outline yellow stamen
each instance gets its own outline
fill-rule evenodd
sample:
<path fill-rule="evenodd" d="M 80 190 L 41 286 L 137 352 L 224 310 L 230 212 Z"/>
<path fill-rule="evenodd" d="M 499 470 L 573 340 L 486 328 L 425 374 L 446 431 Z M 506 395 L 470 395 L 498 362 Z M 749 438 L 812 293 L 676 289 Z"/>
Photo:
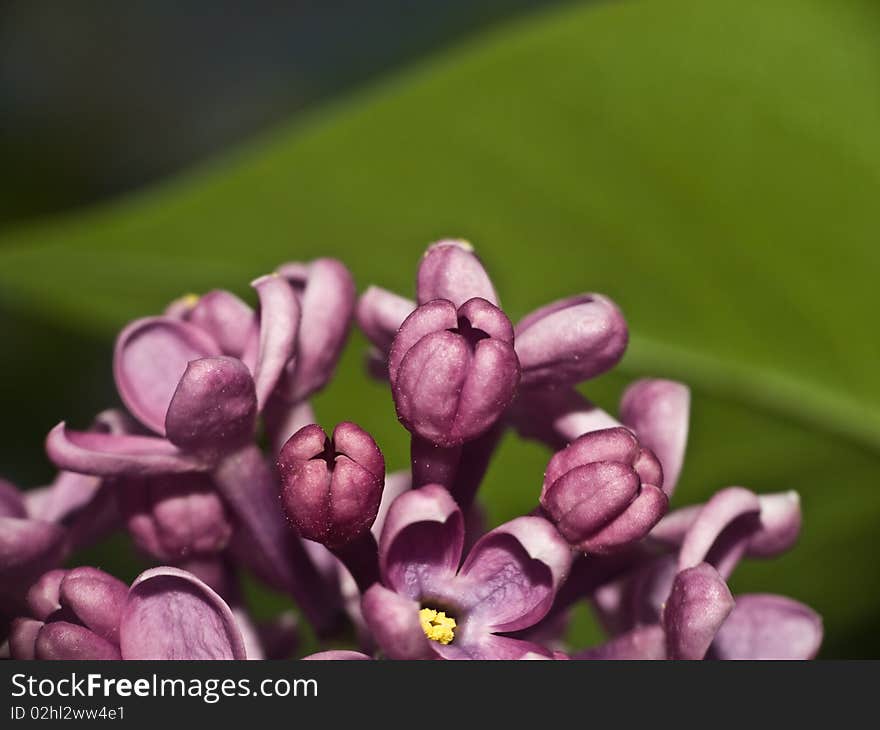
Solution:
<path fill-rule="evenodd" d="M 456 627 L 456 620 L 450 616 L 447 616 L 445 612 L 441 612 L 428 608 L 422 608 L 419 613 L 420 622 L 426 636 L 430 639 L 445 645 L 451 643 L 454 637 L 454 630 Z"/>
<path fill-rule="evenodd" d="M 193 293 L 189 293 L 181 297 L 181 302 L 185 305 L 190 308 L 195 307 L 198 303 L 200 298 L 199 295 Z"/>

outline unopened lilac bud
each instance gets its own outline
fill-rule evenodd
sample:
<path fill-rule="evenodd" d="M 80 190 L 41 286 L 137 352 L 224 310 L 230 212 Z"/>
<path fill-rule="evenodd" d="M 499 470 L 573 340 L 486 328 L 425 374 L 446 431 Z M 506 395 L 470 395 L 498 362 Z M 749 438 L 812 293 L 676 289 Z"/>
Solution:
<path fill-rule="evenodd" d="M 417 287 L 418 303 L 423 304 L 438 299 L 445 299 L 459 307 L 472 298 L 479 297 L 497 306 L 499 301 L 497 294 L 488 275 L 470 243 L 463 240 L 448 239 L 436 242 L 428 248 L 420 264 L 417 277 Z"/>
<path fill-rule="evenodd" d="M 456 446 L 480 436 L 494 424 L 512 401 L 520 376 L 519 364 L 513 346 L 513 328 L 503 312 L 484 299 L 473 298 L 457 308 L 449 300 L 436 300 L 421 306 L 406 319 L 395 338 L 389 357 L 388 369 L 398 417 L 408 430 L 429 442 L 446 447 Z"/>
<path fill-rule="evenodd" d="M 145 479 L 126 484 L 120 490 L 120 500 L 126 516 L 128 529 L 138 547 L 157 562 L 179 564 L 183 561 L 214 556 L 226 548 L 232 536 L 233 526 L 225 506 L 210 478 L 202 474 L 170 475 Z"/>
<path fill-rule="evenodd" d="M 618 427 L 585 434 L 554 455 L 548 465 L 541 494 L 541 504 L 569 543 L 588 553 L 606 553 L 645 536 L 666 511 L 668 500 L 661 488 L 663 480 L 661 465 L 649 450 L 642 448 L 635 436 L 626 428 Z"/>
<path fill-rule="evenodd" d="M 573 385 L 603 373 L 620 361 L 628 342 L 628 330 L 622 313 L 610 299 L 598 294 L 585 294 L 554 302 L 533 312 L 518 323 L 516 330 L 516 350 L 522 369 L 522 385 L 526 387 L 547 386 L 556 387 Z"/>
<path fill-rule="evenodd" d="M 295 355 L 288 367 L 285 387 L 287 400 L 298 402 L 324 387 L 331 378 L 348 333 L 355 307 L 356 291 L 353 279 L 347 268 L 338 259 L 320 258 L 307 264 L 295 263 L 285 264 L 278 269 L 278 274 L 285 278 L 299 295 L 301 317 Z"/>
<path fill-rule="evenodd" d="M 356 311 L 356 319 L 359 327 L 372 344 L 376 348 L 383 354 L 387 354 L 390 349 L 395 336 L 401 325 L 417 306 L 413 301 L 376 286 L 370 286 L 361 296 L 358 301 Z"/>
<path fill-rule="evenodd" d="M 287 515 L 302 537 L 321 543 L 333 549 L 340 548 L 367 533 L 374 521 L 380 504 L 384 480 L 384 457 L 370 435 L 352 422 L 344 422 L 337 425 L 330 439 L 317 424 L 306 426 L 291 437 L 281 450 L 277 462 L 282 482 L 282 504 Z"/>

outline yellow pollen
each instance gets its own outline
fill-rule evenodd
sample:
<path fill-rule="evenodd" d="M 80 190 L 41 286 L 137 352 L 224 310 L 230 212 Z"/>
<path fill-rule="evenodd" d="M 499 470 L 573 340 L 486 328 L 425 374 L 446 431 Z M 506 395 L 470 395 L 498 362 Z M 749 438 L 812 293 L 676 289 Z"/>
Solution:
<path fill-rule="evenodd" d="M 199 295 L 192 293 L 188 293 L 181 298 L 182 303 L 191 308 L 197 305 L 200 299 Z"/>
<path fill-rule="evenodd" d="M 420 622 L 426 636 L 430 639 L 445 645 L 451 643 L 454 637 L 454 630 L 456 627 L 456 620 L 450 616 L 447 616 L 445 612 L 441 612 L 428 608 L 422 608 L 419 613 Z"/>

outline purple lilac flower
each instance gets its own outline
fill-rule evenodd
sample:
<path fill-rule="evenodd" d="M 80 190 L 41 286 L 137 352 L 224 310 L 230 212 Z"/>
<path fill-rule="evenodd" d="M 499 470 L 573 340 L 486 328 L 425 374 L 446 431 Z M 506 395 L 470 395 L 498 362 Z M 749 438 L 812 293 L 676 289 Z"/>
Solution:
<path fill-rule="evenodd" d="M 29 591 L 27 600 L 31 616 L 14 620 L 9 645 L 14 659 L 245 659 L 246 655 L 243 638 L 232 611 L 216 593 L 192 575 L 174 568 L 154 568 L 143 573 L 129 586 L 98 569 L 82 567 L 68 571 L 56 570 L 45 574 Z"/>
<path fill-rule="evenodd" d="M 643 538 L 666 512 L 669 497 L 662 491 L 663 473 L 659 462 L 650 450 L 643 448 L 634 434 L 622 426 L 585 434 L 554 455 L 547 467 L 540 499 L 543 508 L 568 542 L 584 553 L 607 553 Z"/>
<path fill-rule="evenodd" d="M 565 580 L 572 558 L 567 544 L 548 521 L 534 516 L 518 518 L 487 533 L 474 546 L 461 564 L 465 526 L 461 511 L 446 490 L 435 484 L 401 494 L 390 507 L 380 541 L 381 584 L 375 584 L 364 594 L 362 609 L 368 626 L 381 650 L 390 658 L 513 659 L 528 655 L 553 656 L 541 646 L 503 635 L 536 624 L 548 612 L 559 585 Z"/>
<path fill-rule="evenodd" d="M 649 551 L 620 579 L 596 592 L 595 602 L 603 621 L 617 636 L 605 647 L 595 650 L 602 655 L 625 648 L 627 652 L 636 652 L 633 642 L 637 639 L 643 649 L 649 645 L 646 636 L 657 634 L 662 624 L 668 644 L 670 615 L 681 626 L 686 624 L 670 612 L 670 602 L 682 575 L 700 566 L 704 575 L 711 573 L 715 582 L 727 580 L 742 556 L 771 557 L 790 549 L 796 540 L 801 520 L 799 500 L 794 492 L 758 496 L 742 487 L 730 487 L 717 493 L 705 505 L 687 508 L 669 514 L 654 528 L 649 539 Z M 811 609 L 789 598 L 765 594 L 739 595 L 725 617 L 712 630 L 701 656 L 685 657 L 805 659 L 815 657 L 822 640 L 821 619 Z M 708 615 L 710 608 L 703 606 L 702 613 Z M 667 550 L 657 555 L 656 548 Z M 669 650 L 669 656 L 677 656 L 676 652 Z"/>
<path fill-rule="evenodd" d="M 68 430 L 62 422 L 49 435 L 46 446 L 51 459 L 64 469 L 118 479 L 122 486 L 148 479 L 207 474 L 242 533 L 239 542 L 248 546 L 238 552 L 260 577 L 276 587 L 290 591 L 317 626 L 328 619 L 325 602 L 334 600 L 321 587 L 320 578 L 277 508 L 278 483 L 276 475 L 254 443 L 257 416 L 272 396 L 294 353 L 300 320 L 298 297 L 290 284 L 277 274 L 254 281 L 261 307 L 256 330 L 251 319 L 227 296 L 215 294 L 201 310 L 199 303 L 175 316 L 145 318 L 132 323 L 118 335 L 114 357 L 114 375 L 121 398 L 148 433 L 85 433 Z M 223 525 L 209 520 L 201 523 L 209 528 L 207 539 L 214 539 Z M 217 338 L 188 319 L 207 323 Z M 228 321 L 216 312 L 239 311 Z M 224 353 L 222 341 L 231 353 L 241 353 L 243 360 Z M 180 533 L 189 530 L 193 522 L 172 529 Z"/>
<path fill-rule="evenodd" d="M 377 547 L 370 530 L 378 512 L 385 478 L 385 465 L 383 455 L 370 435 L 353 422 L 338 423 L 330 439 L 317 424 L 306 426 L 291 437 L 281 450 L 277 462 L 282 484 L 281 501 L 285 512 L 302 537 L 322 544 L 342 560 L 363 591 L 378 579 Z"/>

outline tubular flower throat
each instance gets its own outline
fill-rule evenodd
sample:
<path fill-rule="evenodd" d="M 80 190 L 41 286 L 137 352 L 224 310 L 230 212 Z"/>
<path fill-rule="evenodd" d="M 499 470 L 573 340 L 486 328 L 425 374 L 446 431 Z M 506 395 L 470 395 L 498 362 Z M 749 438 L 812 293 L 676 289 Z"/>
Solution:
<path fill-rule="evenodd" d="M 444 611 L 439 612 L 430 608 L 422 608 L 419 613 L 420 624 L 427 638 L 445 645 L 450 644 L 454 638 L 454 631 L 456 627 L 456 622 L 454 618 L 446 615 Z"/>

